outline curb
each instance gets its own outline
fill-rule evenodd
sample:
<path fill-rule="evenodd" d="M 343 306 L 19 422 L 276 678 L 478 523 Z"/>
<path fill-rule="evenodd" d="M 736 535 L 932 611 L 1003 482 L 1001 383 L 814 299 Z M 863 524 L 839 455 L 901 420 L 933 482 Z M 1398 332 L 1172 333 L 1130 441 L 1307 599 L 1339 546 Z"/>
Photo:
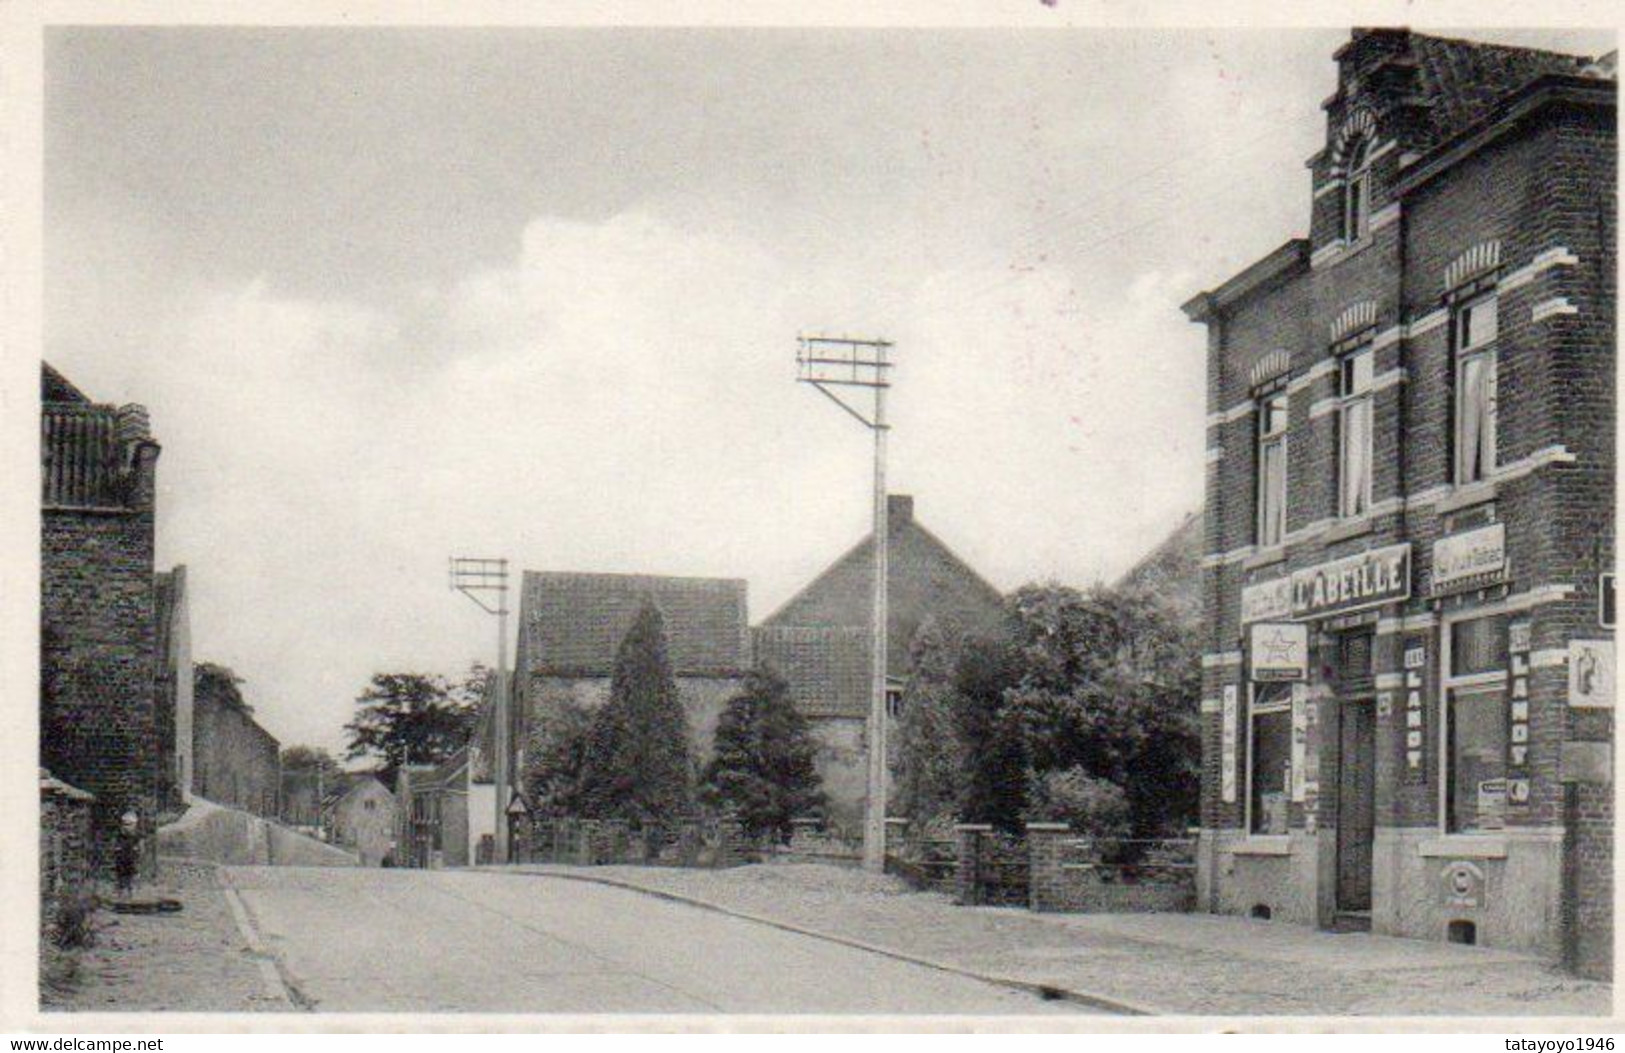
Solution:
<path fill-rule="evenodd" d="M 613 877 L 555 871 L 513 870 L 506 867 L 486 866 L 473 868 L 482 872 L 574 881 L 616 888 L 686 905 L 807 937 L 821 940 L 895 960 L 1027 993 L 1048 1001 L 1065 1001 L 1122 1015 L 1143 1016 L 1170 1015 L 1164 1010 L 1092 992 L 977 972 L 966 968 L 869 943 L 722 906 L 713 902 L 669 891 L 651 888 Z"/>
<path fill-rule="evenodd" d="M 309 1010 L 309 1003 L 287 979 L 276 957 L 263 943 L 240 896 L 217 864 L 215 871 L 216 882 L 226 901 L 240 934 L 259 970 L 268 994 L 274 999 L 281 1001 L 291 1010 Z"/>

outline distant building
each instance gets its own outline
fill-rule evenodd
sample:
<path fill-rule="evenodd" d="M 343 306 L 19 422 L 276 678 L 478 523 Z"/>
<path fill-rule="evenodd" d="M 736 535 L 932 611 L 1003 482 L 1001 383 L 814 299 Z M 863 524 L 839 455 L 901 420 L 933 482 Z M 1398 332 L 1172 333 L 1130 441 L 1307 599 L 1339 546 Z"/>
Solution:
<path fill-rule="evenodd" d="M 156 710 L 161 766 L 159 792 L 161 805 L 165 810 L 176 809 L 190 799 L 194 767 L 194 716 L 190 616 L 185 566 L 177 566 L 170 571 L 158 573 L 155 578 L 155 628 L 157 663 Z"/>
<path fill-rule="evenodd" d="M 40 763 L 57 778 L 95 796 L 91 808 L 95 856 L 105 860 L 120 814 L 134 808 L 150 831 L 160 810 L 160 789 L 171 766 L 161 747 L 155 688 L 159 675 L 154 564 L 156 468 L 161 447 L 152 437 L 144 407 L 95 403 L 47 364 L 42 366 L 42 531 L 41 544 Z"/>
<path fill-rule="evenodd" d="M 818 766 L 833 822 L 854 832 L 861 822 L 866 795 L 867 719 L 871 689 L 871 639 L 874 544 L 872 535 L 861 540 L 753 630 L 754 660 L 785 677 L 800 710 L 809 720 L 819 744 Z M 888 604 L 887 659 L 889 708 L 894 719 L 910 666 L 910 649 L 917 631 L 928 618 L 967 636 L 999 637 L 1006 632 L 1003 595 L 915 519 L 913 497 L 893 494 L 888 497 Z"/>
<path fill-rule="evenodd" d="M 194 666 L 193 733 L 194 793 L 216 804 L 234 807 L 272 820 L 279 818 L 281 785 L 280 742 L 254 720 L 252 707 L 221 692 L 202 689 L 203 669 Z"/>
<path fill-rule="evenodd" d="M 395 796 L 372 772 L 343 773 L 338 789 L 327 795 L 323 809 L 323 826 L 327 832 L 329 842 L 355 852 L 362 866 L 380 867 L 387 857 L 392 857 L 395 845 Z"/>
<path fill-rule="evenodd" d="M 1201 562 L 1203 553 L 1204 517 L 1200 510 L 1187 516 L 1173 532 L 1117 580 L 1113 587 L 1120 591 L 1142 593 L 1156 598 L 1184 624 L 1198 625 L 1202 618 Z"/>
<path fill-rule="evenodd" d="M 523 575 L 514 686 L 514 746 L 521 751 L 531 729 L 545 723 L 548 714 L 567 701 L 594 710 L 608 699 L 617 651 L 641 608 L 650 603 L 662 613 L 670 662 L 686 716 L 691 756 L 703 764 L 711 754 L 716 722 L 726 702 L 741 689 L 750 662 L 746 583 L 742 580 L 667 576 L 526 571 Z"/>
<path fill-rule="evenodd" d="M 1311 158 L 1308 238 L 1290 241 L 1184 307 L 1207 331 L 1207 470 L 1203 589 L 1206 635 L 1200 902 L 1211 911 L 1540 953 L 1596 976 L 1611 972 L 1613 811 L 1613 623 L 1603 578 L 1615 566 L 1616 83 L 1613 62 L 1382 29 L 1357 31 L 1337 52 L 1338 88 L 1326 101 L 1325 146 Z"/>
<path fill-rule="evenodd" d="M 396 797 L 407 818 L 407 836 L 402 843 L 405 849 L 399 865 L 427 869 L 468 866 L 480 860 L 478 840 L 471 827 L 469 749 L 464 746 L 437 765 L 412 765 L 400 773 Z"/>

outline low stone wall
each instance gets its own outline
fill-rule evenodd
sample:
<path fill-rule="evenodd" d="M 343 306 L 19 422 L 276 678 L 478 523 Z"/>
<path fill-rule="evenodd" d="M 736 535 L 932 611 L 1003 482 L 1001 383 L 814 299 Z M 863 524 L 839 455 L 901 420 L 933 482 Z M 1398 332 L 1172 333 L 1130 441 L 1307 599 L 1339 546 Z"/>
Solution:
<path fill-rule="evenodd" d="M 68 898 L 88 893 L 93 889 L 96 869 L 92 857 L 92 808 L 94 796 L 53 778 L 48 771 L 40 770 L 40 870 L 41 926 L 46 935 L 54 938 L 59 905 Z"/>
<path fill-rule="evenodd" d="M 517 862 L 583 865 L 641 865 L 713 868 L 739 866 L 755 857 L 739 823 L 731 819 L 703 820 L 697 818 L 635 828 L 623 820 L 597 820 L 566 817 L 523 822 L 515 832 L 515 856 Z"/>
<path fill-rule="evenodd" d="M 194 797 L 186 813 L 175 822 L 161 827 L 158 833 L 158 850 L 161 855 L 172 858 L 186 858 L 231 865 L 354 866 L 359 862 L 355 855 L 341 848 L 318 841 L 263 818 Z"/>
<path fill-rule="evenodd" d="M 1079 838 L 1063 823 L 1031 823 L 1025 828 L 1029 858 L 1029 906 L 1036 911 L 1099 913 L 1155 912 L 1189 912 L 1196 906 L 1195 842 L 1186 840 L 1135 841 Z"/>

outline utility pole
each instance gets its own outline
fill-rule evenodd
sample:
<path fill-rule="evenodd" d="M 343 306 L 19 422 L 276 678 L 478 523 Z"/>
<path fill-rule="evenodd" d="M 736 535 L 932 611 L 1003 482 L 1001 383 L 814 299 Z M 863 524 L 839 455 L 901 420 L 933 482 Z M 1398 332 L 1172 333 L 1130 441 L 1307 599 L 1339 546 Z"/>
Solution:
<path fill-rule="evenodd" d="M 507 820 L 508 793 L 510 784 L 509 695 L 506 673 L 507 657 L 507 560 L 454 557 L 450 561 L 450 582 L 452 590 L 461 592 L 487 613 L 496 615 L 498 623 L 498 641 L 492 717 L 493 731 L 492 756 L 490 760 L 494 794 L 493 864 L 506 864 L 509 858 Z M 489 606 L 481 593 L 496 593 L 496 607 Z"/>
<path fill-rule="evenodd" d="M 884 871 L 885 826 L 887 797 L 887 750 L 888 498 L 886 488 L 887 434 L 886 404 L 892 344 L 885 340 L 819 336 L 798 337 L 798 381 L 810 384 L 871 431 L 874 437 L 871 693 L 867 724 L 868 755 L 863 843 L 863 868 L 876 873 Z M 837 388 L 869 389 L 872 399 L 868 412 L 839 395 Z"/>

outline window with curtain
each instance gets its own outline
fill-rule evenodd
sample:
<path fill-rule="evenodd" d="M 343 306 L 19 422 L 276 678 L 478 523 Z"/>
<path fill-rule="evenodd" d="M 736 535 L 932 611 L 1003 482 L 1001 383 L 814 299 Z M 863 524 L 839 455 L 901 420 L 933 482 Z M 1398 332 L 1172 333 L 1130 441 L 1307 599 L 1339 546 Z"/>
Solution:
<path fill-rule="evenodd" d="M 1260 546 L 1280 545 L 1284 539 L 1286 518 L 1286 441 L 1288 398 L 1284 388 L 1260 395 L 1258 405 L 1257 436 L 1257 517 L 1256 540 Z"/>
<path fill-rule="evenodd" d="M 1452 343 L 1455 359 L 1455 481 L 1462 485 L 1488 478 L 1495 465 L 1497 398 L 1497 366 L 1494 347 L 1498 329 L 1497 299 L 1494 292 L 1462 302 L 1453 311 Z"/>
<path fill-rule="evenodd" d="M 1339 378 L 1339 510 L 1342 517 L 1354 517 L 1369 512 L 1372 491 L 1373 351 L 1368 345 L 1344 355 L 1340 361 Z"/>

